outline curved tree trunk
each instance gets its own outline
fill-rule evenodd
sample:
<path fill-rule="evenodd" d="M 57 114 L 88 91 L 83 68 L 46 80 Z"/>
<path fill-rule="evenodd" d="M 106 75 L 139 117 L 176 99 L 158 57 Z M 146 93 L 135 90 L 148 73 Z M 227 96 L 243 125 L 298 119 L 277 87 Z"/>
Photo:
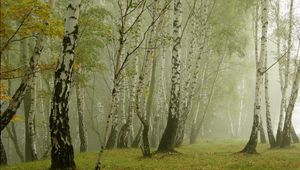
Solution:
<path fill-rule="evenodd" d="M 143 125 L 141 125 L 141 126 L 138 131 L 138 132 L 135 137 L 132 143 L 132 147 L 134 148 L 138 148 L 142 137 Z"/>
<path fill-rule="evenodd" d="M 7 132 L 14 145 L 15 149 L 16 152 L 21 162 L 24 162 L 25 160 L 24 154 L 22 153 L 19 142 L 14 122 L 11 122 L 11 125 L 6 127 Z M 12 81 L 10 80 L 8 80 L 8 87 L 7 92 L 8 90 L 8 95 L 11 96 L 13 95 L 11 89 L 12 85 Z M 27 49 L 24 50 L 26 51 L 23 51 L 22 59 L 27 60 L 25 54 L 27 54 Z M 7 56 L 8 64 L 10 64 L 9 59 L 8 54 Z M 21 45 L 21 49 L 22 51 L 22 46 L 27 43 L 22 43 Z"/>
<path fill-rule="evenodd" d="M 25 76 L 23 78 L 21 83 L 10 101 L 8 106 L 4 112 L 0 116 L 0 134 L 4 129 L 10 122 L 16 113 L 20 105 L 23 100 L 26 93 L 32 82 L 33 73 L 36 72 L 39 59 L 43 48 L 42 43 L 43 36 L 38 34 L 36 43 L 32 57 L 30 58 L 29 67 L 30 68 L 27 68 Z M 1 149 L 2 158 L 1 158 L 4 164 L 6 159 L 7 161 L 6 156 L 4 158 L 5 151 L 3 147 Z"/>
<path fill-rule="evenodd" d="M 2 139 L 1 130 L 0 133 L 0 167 L 4 165 L 7 165 L 7 158 L 4 146 L 3 147 Z"/>
<path fill-rule="evenodd" d="M 286 113 L 285 121 L 284 123 L 284 127 L 282 135 L 282 141 L 281 146 L 282 148 L 289 147 L 291 143 L 291 141 L 292 135 L 291 137 L 292 132 L 291 132 L 293 128 L 292 125 L 292 116 L 294 108 L 294 107 L 297 97 L 299 89 L 300 73 L 300 65 L 298 65 L 298 67 L 297 71 L 296 76 L 293 83 L 292 90 L 290 98 L 288 107 Z"/>

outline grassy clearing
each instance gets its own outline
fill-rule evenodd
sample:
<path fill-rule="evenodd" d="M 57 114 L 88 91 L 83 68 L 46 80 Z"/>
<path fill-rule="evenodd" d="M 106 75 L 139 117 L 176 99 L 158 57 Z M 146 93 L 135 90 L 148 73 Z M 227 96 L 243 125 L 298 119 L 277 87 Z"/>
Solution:
<path fill-rule="evenodd" d="M 236 170 L 239 169 L 262 170 L 300 170 L 300 144 L 295 145 L 291 148 L 287 149 L 278 149 L 272 150 L 268 149 L 268 145 L 259 145 L 258 148 L 259 155 L 252 155 L 236 154 L 237 151 L 241 150 L 245 143 L 241 141 L 229 140 L 222 141 L 218 140 L 206 140 L 194 145 L 186 145 L 178 149 L 181 154 L 159 154 L 155 155 L 151 158 L 146 159 L 141 157 L 141 153 L 139 149 L 134 149 L 114 150 L 105 152 L 104 157 L 104 169 L 121 170 L 133 169 L 134 170 L 145 169 L 168 170 L 166 169 L 177 170 L 191 170 L 195 169 L 199 170 L 203 169 L 207 170 L 228 169 Z M 76 155 L 76 163 L 79 170 L 93 170 L 97 156 L 97 152 L 91 152 L 89 153 Z M 36 161 L 38 162 L 27 163 L 4 167 L 0 168 L 2 170 L 41 170 L 46 169 L 51 165 L 49 160 Z"/>

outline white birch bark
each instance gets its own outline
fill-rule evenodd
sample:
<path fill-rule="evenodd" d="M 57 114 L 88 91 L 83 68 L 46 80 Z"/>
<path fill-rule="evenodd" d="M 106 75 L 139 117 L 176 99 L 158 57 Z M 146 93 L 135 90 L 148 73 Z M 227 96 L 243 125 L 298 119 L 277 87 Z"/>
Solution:
<path fill-rule="evenodd" d="M 80 142 L 80 152 L 86 152 L 88 147 L 87 129 L 86 128 L 85 119 L 84 98 L 84 90 L 80 85 L 78 80 L 75 85 L 76 91 L 77 102 L 78 116 L 78 130 Z M 80 65 L 79 64 L 78 74 L 77 72 L 77 77 L 82 74 L 82 69 Z"/>
<path fill-rule="evenodd" d="M 179 109 L 180 103 L 180 75 L 181 69 L 180 71 L 181 64 L 180 60 L 181 56 L 181 35 L 182 31 L 181 27 L 182 19 L 182 4 L 181 0 L 174 0 L 174 8 L 173 29 L 174 45 L 172 51 L 172 67 L 171 88 L 171 92 L 169 108 L 167 127 L 166 128 L 163 135 L 158 148 L 158 152 L 171 151 L 172 151 L 174 147 L 179 120 L 180 112 L 180 107 Z"/>
<path fill-rule="evenodd" d="M 256 81 L 255 92 L 254 111 L 254 115 L 252 129 L 250 137 L 248 142 L 244 149 L 240 152 L 243 152 L 251 154 L 256 153 L 256 149 L 258 137 L 258 131 L 260 126 L 259 123 L 260 122 L 261 106 L 262 102 L 261 101 L 262 85 L 263 81 L 264 63 L 265 57 L 267 53 L 267 43 L 268 23 L 269 1 L 270 0 L 261 0 L 261 16 L 262 28 L 261 41 L 260 56 L 256 55 Z M 258 6 L 257 4 L 256 11 L 256 16 L 258 16 Z M 255 40 L 255 44 L 256 42 L 258 40 Z"/>
<path fill-rule="evenodd" d="M 64 36 L 62 45 L 63 47 L 62 55 L 58 64 L 55 72 L 54 93 L 52 102 L 53 104 L 51 111 L 50 120 L 51 142 L 52 146 L 51 163 L 51 169 L 77 169 L 74 160 L 74 153 L 70 134 L 69 119 L 68 115 L 69 109 L 69 97 L 71 85 L 73 69 L 75 50 L 77 43 L 79 27 L 79 17 L 81 2 L 81 0 L 70 0 L 67 7 L 64 31 Z"/>
<path fill-rule="evenodd" d="M 37 96 L 36 92 L 37 88 L 37 73 L 33 73 L 33 77 L 30 91 L 31 95 L 31 101 L 30 110 L 28 116 L 28 129 L 30 141 L 31 152 L 32 160 L 34 161 L 38 159 L 37 154 L 36 138 L 35 121 L 34 123 L 36 111 L 36 102 Z"/>

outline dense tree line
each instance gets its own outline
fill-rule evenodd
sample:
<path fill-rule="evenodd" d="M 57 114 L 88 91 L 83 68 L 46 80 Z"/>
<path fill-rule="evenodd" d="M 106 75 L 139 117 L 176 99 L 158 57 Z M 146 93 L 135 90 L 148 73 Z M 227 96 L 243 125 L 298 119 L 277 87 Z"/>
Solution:
<path fill-rule="evenodd" d="M 300 77 L 300 68 L 298 57 L 300 40 L 297 36 L 299 22 L 295 14 L 295 1 L 289 0 L 288 15 L 281 10 L 283 2 L 279 0 L 229 0 L 225 1 L 219 0 L 129 0 L 97 1 L 65 0 L 61 1 L 19 0 L 1 1 L 0 55 L 1 61 L 0 88 L 1 96 L 0 133 L 0 165 L 18 161 L 12 158 L 16 154 L 20 161 L 34 161 L 45 158 L 51 154 L 51 169 L 75 169 L 74 152 L 86 152 L 90 150 L 100 150 L 95 169 L 100 169 L 105 150 L 117 148 L 141 148 L 143 157 L 149 157 L 158 152 L 173 152 L 185 143 L 193 144 L 200 139 L 218 136 L 236 138 L 249 138 L 248 144 L 239 152 L 255 154 L 259 137 L 262 144 L 269 141 L 270 148 L 285 148 L 299 141 L 292 122 L 293 114 L 298 94 Z M 271 92 L 280 90 L 280 99 Z M 269 78 L 274 74 L 278 75 L 278 79 Z M 154 153 L 150 148 L 158 148 Z"/>

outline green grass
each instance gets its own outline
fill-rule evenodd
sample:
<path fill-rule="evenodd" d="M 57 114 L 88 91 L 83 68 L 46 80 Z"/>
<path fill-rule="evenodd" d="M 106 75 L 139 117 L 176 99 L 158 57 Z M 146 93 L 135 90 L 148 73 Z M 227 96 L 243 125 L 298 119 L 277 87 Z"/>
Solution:
<path fill-rule="evenodd" d="M 173 154 L 157 154 L 150 158 L 142 158 L 140 149 L 128 149 L 120 150 L 118 149 L 105 152 L 103 156 L 104 169 L 123 170 L 130 169 L 137 170 L 141 169 L 172 170 L 191 170 L 195 169 L 200 170 L 206 170 L 229 169 L 236 170 L 240 169 L 261 170 L 293 170 L 300 169 L 300 144 L 294 145 L 288 149 L 276 149 L 272 150 L 268 149 L 268 145 L 259 145 L 257 149 L 260 154 L 254 155 L 237 154 L 236 152 L 242 149 L 245 143 L 245 142 L 233 140 L 206 140 L 194 145 L 186 145 L 176 150 L 181 153 Z M 4 167 L 0 168 L 2 170 L 42 170 L 50 167 L 50 160 L 43 160 L 35 162 L 26 163 Z M 79 170 L 93 170 L 97 156 L 96 152 L 81 154 L 76 155 L 76 164 Z"/>

